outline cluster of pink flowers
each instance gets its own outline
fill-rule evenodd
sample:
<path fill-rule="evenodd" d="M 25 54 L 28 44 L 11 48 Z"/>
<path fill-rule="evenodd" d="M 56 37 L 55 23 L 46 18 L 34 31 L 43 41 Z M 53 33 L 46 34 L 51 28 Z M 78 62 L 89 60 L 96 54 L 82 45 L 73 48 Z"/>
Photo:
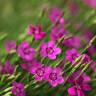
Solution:
<path fill-rule="evenodd" d="M 47 81 L 51 84 L 51 86 L 55 87 L 59 84 L 62 84 L 64 81 L 64 77 L 62 76 L 62 72 L 60 68 L 59 67 L 55 68 L 49 67 L 50 66 L 45 66 L 36 60 L 34 60 L 28 64 L 31 66 L 29 68 L 27 63 L 22 64 L 21 67 L 25 70 L 29 72 L 31 74 L 35 76 L 35 80 L 38 81 L 46 80 Z"/>
<path fill-rule="evenodd" d="M 4 66 L 1 64 L 0 65 L 0 73 L 5 74 L 13 74 L 14 72 L 14 67 L 11 65 L 10 61 L 7 60 Z"/>
<path fill-rule="evenodd" d="M 7 53 L 9 53 L 13 50 L 15 50 L 18 56 L 22 61 L 22 63 L 20 65 L 23 70 L 28 72 L 31 76 L 34 76 L 36 81 L 42 81 L 44 80 L 48 82 L 53 87 L 55 87 L 59 85 L 59 84 L 63 84 L 65 80 L 65 76 L 63 73 L 63 68 L 57 67 L 53 67 L 46 65 L 43 64 L 42 60 L 38 60 L 37 56 L 39 53 L 39 57 L 45 59 L 49 59 L 47 60 L 53 61 L 57 60 L 59 55 L 61 55 L 64 50 L 63 51 L 62 45 L 64 48 L 64 45 L 67 49 L 65 53 L 65 61 L 70 63 L 75 66 L 79 62 L 75 63 L 76 59 L 82 55 L 81 61 L 82 61 L 81 63 L 86 65 L 91 61 L 91 57 L 87 53 L 83 54 L 78 52 L 77 49 L 81 48 L 81 46 L 84 47 L 81 44 L 81 38 L 78 36 L 73 36 L 61 42 L 59 42 L 61 46 L 57 46 L 57 44 L 60 39 L 68 34 L 68 32 L 64 27 L 65 21 L 60 10 L 58 8 L 53 8 L 49 14 L 49 17 L 52 23 L 55 24 L 58 20 L 58 24 L 52 28 L 50 35 L 50 38 L 51 40 L 47 42 L 44 42 L 40 43 L 39 50 L 38 52 L 35 48 L 32 48 L 30 43 L 28 41 L 24 41 L 22 42 L 17 46 L 15 41 L 7 41 L 5 45 Z M 78 72 L 74 72 L 68 79 L 68 84 L 69 82 L 71 86 L 72 87 L 68 88 L 68 92 L 69 96 L 85 96 L 84 93 L 85 91 L 89 91 L 92 89 L 90 85 L 87 83 L 90 81 L 90 77 L 88 76 L 83 72 L 83 74 L 78 78 L 77 79 L 78 75 L 79 77 L 80 71 L 76 71 Z M 40 40 L 44 39 L 46 35 L 47 34 L 43 31 L 41 26 L 34 26 L 30 24 L 28 27 L 27 36 L 32 35 L 34 39 L 37 43 Z M 15 80 L 12 84 L 12 94 L 16 96 L 26 96 L 24 88 L 24 85 L 21 83 L 17 83 Z M 10 61 L 6 61 L 6 63 L 3 67 L 0 63 L 0 72 L 2 72 L 4 74 L 14 74 L 14 68 L 11 64 Z M 96 62 L 93 62 L 91 68 L 95 73 L 96 71 Z M 89 39 L 93 37 L 92 35 L 92 37 L 85 35 L 87 40 L 86 40 L 87 42 L 91 41 L 87 39 Z M 90 47 L 88 50 L 90 53 L 94 53 Z M 91 46 L 92 48 L 94 47 L 92 46 Z M 62 59 L 64 59 L 63 57 Z"/>
<path fill-rule="evenodd" d="M 69 95 L 72 96 L 85 96 L 84 92 L 92 90 L 91 84 L 90 86 L 88 83 L 91 79 L 90 78 L 90 77 L 85 74 L 81 75 L 78 79 L 76 79 L 80 73 L 80 71 L 76 71 L 78 72 L 73 73 L 71 77 L 70 77 L 68 81 L 71 85 L 71 86 L 68 90 Z"/>

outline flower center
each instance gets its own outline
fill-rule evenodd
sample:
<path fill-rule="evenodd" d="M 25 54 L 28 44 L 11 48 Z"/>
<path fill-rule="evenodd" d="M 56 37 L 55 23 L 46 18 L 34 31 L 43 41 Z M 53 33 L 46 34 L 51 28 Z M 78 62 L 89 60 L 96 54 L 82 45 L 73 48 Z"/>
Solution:
<path fill-rule="evenodd" d="M 30 52 L 30 51 L 27 47 L 24 51 L 25 54 L 29 54 Z"/>
<path fill-rule="evenodd" d="M 36 70 L 36 74 L 41 77 L 43 76 L 44 72 L 45 71 L 41 68 L 39 68 Z"/>
<path fill-rule="evenodd" d="M 58 36 L 59 38 L 62 37 L 62 33 L 59 33 Z"/>
<path fill-rule="evenodd" d="M 81 89 L 80 84 L 76 79 L 75 81 L 75 85 L 77 89 Z"/>
<path fill-rule="evenodd" d="M 38 30 L 34 30 L 33 32 L 34 36 L 35 34 L 39 34 L 41 32 Z"/>
<path fill-rule="evenodd" d="M 20 89 L 18 88 L 16 88 L 16 92 L 17 94 L 21 93 Z"/>
<path fill-rule="evenodd" d="M 86 56 L 83 61 L 83 63 L 88 63 L 89 61 L 89 60 Z"/>
<path fill-rule="evenodd" d="M 75 60 L 76 58 L 76 54 L 72 54 L 72 59 Z"/>
<path fill-rule="evenodd" d="M 63 34 L 62 32 L 58 32 L 57 35 L 58 38 L 60 38 L 64 35 Z"/>
<path fill-rule="evenodd" d="M 48 47 L 47 46 L 46 51 L 48 54 L 52 54 L 54 51 L 52 47 Z"/>
<path fill-rule="evenodd" d="M 50 73 L 49 78 L 54 81 L 57 79 L 57 74 L 55 73 Z"/>

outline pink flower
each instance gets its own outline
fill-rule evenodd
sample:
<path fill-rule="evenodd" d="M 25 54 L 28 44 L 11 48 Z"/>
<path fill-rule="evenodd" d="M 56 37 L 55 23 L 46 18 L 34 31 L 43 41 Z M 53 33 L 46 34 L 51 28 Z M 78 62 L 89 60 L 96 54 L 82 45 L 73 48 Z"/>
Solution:
<path fill-rule="evenodd" d="M 85 96 L 84 91 L 90 91 L 91 89 L 91 88 L 88 84 L 84 84 L 80 86 L 79 85 L 75 85 L 69 88 L 68 90 L 68 94 L 71 96 Z"/>
<path fill-rule="evenodd" d="M 85 74 L 80 76 L 77 80 L 76 78 L 80 75 L 80 71 L 76 71 L 78 72 L 73 73 L 71 77 L 70 77 L 68 81 L 69 81 L 69 84 L 70 82 L 72 86 L 68 89 L 68 94 L 71 96 L 85 96 L 84 92 L 86 91 L 90 91 L 92 89 L 90 85 L 88 83 L 87 85 L 88 79 L 89 77 L 86 75 Z"/>
<path fill-rule="evenodd" d="M 30 47 L 28 42 L 26 41 L 25 41 L 21 43 L 18 48 L 17 52 L 20 57 L 25 60 L 30 61 L 34 58 L 35 54 L 36 53 L 34 49 Z"/>
<path fill-rule="evenodd" d="M 93 44 L 92 46 L 88 48 L 88 52 L 91 56 L 96 54 L 96 48 Z"/>
<path fill-rule="evenodd" d="M 88 64 L 91 60 L 90 56 L 86 54 L 83 54 L 82 58 L 82 62 L 85 64 Z"/>
<path fill-rule="evenodd" d="M 85 4 L 92 8 L 96 9 L 96 0 L 82 0 Z"/>
<path fill-rule="evenodd" d="M 78 5 L 75 3 L 73 2 L 69 4 L 68 8 L 71 14 L 76 14 L 78 10 Z"/>
<path fill-rule="evenodd" d="M 57 47 L 56 46 L 54 42 L 55 41 L 50 41 L 50 43 L 49 41 L 47 45 L 46 43 L 41 44 L 41 48 L 40 52 L 43 57 L 47 57 L 51 59 L 56 59 L 56 55 L 60 54 L 61 53 L 61 49 Z"/>
<path fill-rule="evenodd" d="M 21 64 L 21 68 L 24 70 L 28 71 L 29 72 L 31 67 L 38 62 L 36 61 L 38 60 L 33 59 L 32 61 L 23 61 L 25 62 Z"/>
<path fill-rule="evenodd" d="M 64 41 L 62 44 L 70 48 L 73 48 L 71 47 L 79 49 L 81 46 L 81 41 L 79 36 L 74 36 L 70 38 L 65 40 Z M 73 42 L 74 42 L 74 43 L 73 44 Z"/>
<path fill-rule="evenodd" d="M 39 81 L 43 80 L 46 72 L 44 65 L 43 67 L 39 62 L 35 62 L 37 63 L 33 64 L 33 66 L 31 66 L 30 71 L 30 73 L 35 75 L 35 80 Z"/>
<path fill-rule="evenodd" d="M 56 23 L 58 19 L 59 19 L 59 24 L 64 25 L 64 19 L 62 17 L 60 18 L 61 14 L 62 14 L 59 8 L 53 8 L 53 9 L 51 9 L 50 13 L 49 13 L 49 17 L 52 22 L 52 23 Z M 59 18 L 60 18 L 60 19 Z"/>
<path fill-rule="evenodd" d="M 94 61 L 91 65 L 91 67 L 94 73 L 95 71 L 96 73 L 96 61 Z"/>
<path fill-rule="evenodd" d="M 83 33 L 82 35 L 84 39 L 84 41 L 85 39 L 87 43 L 91 40 L 94 35 L 89 29 L 86 29 Z"/>
<path fill-rule="evenodd" d="M 16 51 L 16 42 L 12 40 L 8 40 L 10 41 L 6 41 L 5 44 L 6 52 L 10 53 L 9 52 L 11 51 L 14 50 Z"/>
<path fill-rule="evenodd" d="M 51 34 L 50 35 L 52 40 L 56 41 L 57 40 L 66 35 L 67 32 L 66 31 L 63 26 L 55 26 L 52 30 Z"/>
<path fill-rule="evenodd" d="M 44 38 L 46 34 L 46 33 L 42 31 L 41 26 L 35 26 L 29 25 L 29 28 L 27 34 L 29 35 L 33 35 L 35 39 L 35 40 L 39 40 Z"/>
<path fill-rule="evenodd" d="M 66 53 L 66 60 L 70 61 L 73 65 L 75 61 L 80 55 L 77 51 L 76 49 L 70 49 L 72 50 L 67 50 Z"/>
<path fill-rule="evenodd" d="M 64 78 L 62 77 L 61 70 L 60 68 L 53 68 L 47 67 L 46 70 L 45 80 L 46 80 L 50 83 L 52 87 L 56 87 L 58 84 L 62 84 L 64 82 Z"/>
<path fill-rule="evenodd" d="M 2 69 L 2 73 L 5 74 L 13 74 L 14 73 L 14 69 L 10 62 L 10 61 L 7 60 L 5 64 Z"/>
<path fill-rule="evenodd" d="M 15 96 L 26 96 L 25 93 L 24 89 L 24 85 L 22 83 L 18 83 L 14 81 L 12 85 L 12 94 Z"/>

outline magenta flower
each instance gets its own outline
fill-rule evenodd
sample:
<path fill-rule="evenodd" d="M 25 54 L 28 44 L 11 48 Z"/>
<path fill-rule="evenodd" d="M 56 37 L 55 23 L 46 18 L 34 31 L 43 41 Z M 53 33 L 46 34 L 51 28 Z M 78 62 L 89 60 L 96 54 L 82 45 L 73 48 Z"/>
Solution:
<path fill-rule="evenodd" d="M 91 78 L 87 75 L 85 74 L 87 73 L 84 73 L 82 74 L 83 82 L 90 82 Z"/>
<path fill-rule="evenodd" d="M 92 8 L 96 9 L 96 0 L 82 0 L 85 4 Z"/>
<path fill-rule="evenodd" d="M 51 10 L 49 14 L 49 17 L 52 22 L 52 23 L 56 23 L 59 18 L 59 24 L 64 25 L 64 19 L 61 17 L 60 19 L 61 14 L 62 14 L 59 8 L 55 8 L 51 9 Z"/>
<path fill-rule="evenodd" d="M 92 61 L 91 67 L 94 73 L 95 71 L 96 73 L 96 61 L 94 61 L 93 63 Z"/>
<path fill-rule="evenodd" d="M 73 84 L 72 85 L 68 90 L 68 94 L 71 96 L 85 96 L 84 93 L 86 91 L 90 91 L 92 89 L 90 85 L 88 84 L 87 83 L 89 78 L 87 78 L 89 77 L 85 75 L 85 74 L 81 76 L 77 79 L 75 79 L 79 76 L 80 72 L 81 71 L 78 71 L 74 73 L 73 74 L 69 79 L 69 83 Z"/>
<path fill-rule="evenodd" d="M 9 52 L 11 51 L 14 50 L 16 51 L 16 42 L 12 40 L 8 40 L 10 41 L 6 41 L 5 44 L 6 52 L 10 53 Z"/>
<path fill-rule="evenodd" d="M 45 80 L 46 80 L 50 83 L 52 87 L 56 87 L 58 84 L 62 84 L 64 82 L 64 78 L 62 77 L 61 70 L 60 68 L 53 68 L 47 67 L 46 70 Z"/>
<path fill-rule="evenodd" d="M 12 87 L 12 94 L 15 96 L 26 96 L 25 93 L 24 89 L 24 85 L 21 83 L 13 82 Z"/>
<path fill-rule="evenodd" d="M 39 62 L 35 62 L 37 63 L 33 64 L 33 66 L 31 66 L 30 71 L 30 73 L 35 75 L 35 80 L 40 81 L 44 79 L 45 73 L 46 71 L 44 66 L 42 66 Z"/>
<path fill-rule="evenodd" d="M 79 85 L 77 84 L 73 86 L 68 89 L 68 94 L 71 96 L 85 96 L 84 91 L 90 91 L 91 89 L 90 85 L 86 84 L 83 84 Z"/>
<path fill-rule="evenodd" d="M 25 60 L 30 61 L 34 58 L 35 54 L 36 53 L 34 49 L 30 47 L 28 42 L 25 41 L 21 43 L 18 48 L 17 52 L 20 57 Z"/>
<path fill-rule="evenodd" d="M 29 28 L 27 34 L 29 35 L 33 35 L 35 39 L 36 40 L 40 40 L 44 38 L 46 34 L 46 33 L 42 31 L 41 26 L 35 26 L 29 25 Z"/>
<path fill-rule="evenodd" d="M 2 69 L 2 73 L 5 74 L 13 74 L 14 73 L 14 69 L 10 62 L 11 61 L 6 61 L 6 62 Z"/>
<path fill-rule="evenodd" d="M 88 52 L 91 56 L 96 54 L 96 47 L 92 45 L 92 46 L 88 48 Z"/>
<path fill-rule="evenodd" d="M 87 43 L 91 40 L 94 35 L 89 29 L 86 29 L 83 33 L 82 35 L 84 39 L 84 41 L 85 39 Z"/>
<path fill-rule="evenodd" d="M 46 43 L 41 44 L 41 48 L 40 52 L 43 57 L 47 57 L 54 60 L 55 58 L 56 60 L 56 55 L 60 54 L 61 53 L 61 49 L 56 47 L 55 43 L 53 42 L 55 41 L 50 41 L 50 43 L 49 41 L 47 45 Z"/>
<path fill-rule="evenodd" d="M 51 39 L 55 41 L 66 35 L 67 32 L 65 30 L 63 26 L 57 26 L 53 28 L 51 34 L 50 35 Z"/>
<path fill-rule="evenodd" d="M 64 41 L 62 44 L 70 48 L 77 48 L 77 49 L 81 47 L 81 41 L 79 36 L 74 36 L 70 38 L 65 40 Z M 74 43 L 73 44 L 73 42 L 74 42 Z"/>
<path fill-rule="evenodd" d="M 67 50 L 66 53 L 66 60 L 70 61 L 73 65 L 75 61 L 80 55 L 77 51 L 76 49 L 70 49 L 72 50 Z"/>
<path fill-rule="evenodd" d="M 32 67 L 35 62 L 33 59 L 32 61 L 28 62 L 29 61 L 25 61 L 22 65 L 21 63 L 21 68 L 24 70 L 28 71 L 28 73 L 31 67 L 31 65 Z"/>
<path fill-rule="evenodd" d="M 91 60 L 90 56 L 86 55 L 88 54 L 83 54 L 82 59 L 82 61 L 84 64 L 88 64 Z"/>
<path fill-rule="evenodd" d="M 72 2 L 71 4 L 70 2 L 68 8 L 71 14 L 73 15 L 77 13 L 78 11 L 78 5 L 77 4 Z"/>

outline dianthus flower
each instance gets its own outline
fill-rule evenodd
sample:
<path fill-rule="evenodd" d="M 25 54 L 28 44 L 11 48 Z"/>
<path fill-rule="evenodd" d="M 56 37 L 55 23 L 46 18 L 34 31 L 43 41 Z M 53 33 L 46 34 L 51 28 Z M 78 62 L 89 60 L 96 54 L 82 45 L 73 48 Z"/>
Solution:
<path fill-rule="evenodd" d="M 31 66 L 29 73 L 30 71 L 30 73 L 35 75 L 35 80 L 39 81 L 43 80 L 46 72 L 45 68 L 47 67 L 42 66 L 41 63 L 37 62 L 36 62 L 32 65 L 34 66 Z"/>
<path fill-rule="evenodd" d="M 12 94 L 15 96 L 26 96 L 25 93 L 24 89 L 24 85 L 21 83 L 13 82 L 12 87 Z"/>
<path fill-rule="evenodd" d="M 77 72 L 73 73 L 71 77 L 70 77 L 68 81 L 69 81 L 69 84 L 70 82 L 72 86 L 69 88 L 68 89 L 68 94 L 71 96 L 85 96 L 84 92 L 86 91 L 90 91 L 92 89 L 90 85 L 88 84 L 89 78 L 88 76 L 84 74 L 85 75 L 80 76 L 77 80 L 77 78 L 80 74 L 78 70 Z"/>
<path fill-rule="evenodd" d="M 61 43 L 65 46 L 69 47 L 70 48 L 77 48 L 77 49 L 81 47 L 81 41 L 79 36 L 74 36 L 70 38 L 63 41 L 65 42 Z"/>
<path fill-rule="evenodd" d="M 29 25 L 28 31 L 27 34 L 29 35 L 33 35 L 35 39 L 36 40 L 40 40 L 44 38 L 46 34 L 47 33 L 43 32 L 41 26 L 35 26 Z"/>
<path fill-rule="evenodd" d="M 83 54 L 82 58 L 82 62 L 85 64 L 88 64 L 91 60 L 90 56 L 86 54 Z"/>
<path fill-rule="evenodd" d="M 55 41 L 49 41 L 48 44 L 44 43 L 41 44 L 41 48 L 40 52 L 43 57 L 47 57 L 51 59 L 56 59 L 56 55 L 60 54 L 61 53 L 61 49 L 57 47 L 56 46 L 54 42 Z"/>
<path fill-rule="evenodd" d="M 5 74 L 13 74 L 14 73 L 14 69 L 10 62 L 10 61 L 7 60 L 5 64 L 2 69 L 2 73 Z"/>
<path fill-rule="evenodd" d="M 59 24 L 64 25 L 64 20 L 61 16 L 62 13 L 61 12 L 59 8 L 55 8 L 51 9 L 51 10 L 49 14 L 49 17 L 52 22 L 52 23 L 56 23 L 59 18 Z M 60 17 L 61 17 L 61 18 L 60 19 Z"/>
<path fill-rule="evenodd" d="M 55 26 L 52 30 L 52 31 L 50 35 L 51 39 L 55 41 L 61 38 L 66 35 L 67 32 L 66 31 L 63 26 Z"/>
<path fill-rule="evenodd" d="M 33 59 L 32 61 L 25 61 L 21 64 L 21 68 L 24 70 L 28 71 L 29 73 L 30 68 L 35 64 L 37 63 L 37 60 Z"/>
<path fill-rule="evenodd" d="M 76 49 L 70 49 L 72 50 L 67 50 L 66 53 L 66 60 L 71 62 L 73 65 L 75 61 L 80 55 L 77 51 Z"/>
<path fill-rule="evenodd" d="M 7 51 L 8 53 L 13 50 L 17 51 L 16 50 L 16 42 L 12 40 L 9 40 L 5 42 L 6 53 Z"/>
<path fill-rule="evenodd" d="M 46 71 L 45 80 L 46 80 L 50 83 L 52 87 L 56 87 L 58 84 L 62 84 L 64 82 L 64 78 L 62 77 L 62 73 L 60 68 L 52 68 L 48 67 L 47 69 L 46 67 Z"/>
<path fill-rule="evenodd" d="M 35 54 L 36 53 L 34 49 L 30 47 L 28 42 L 26 41 L 22 42 L 18 47 L 17 52 L 20 57 L 25 60 L 30 61 L 34 58 Z"/>

